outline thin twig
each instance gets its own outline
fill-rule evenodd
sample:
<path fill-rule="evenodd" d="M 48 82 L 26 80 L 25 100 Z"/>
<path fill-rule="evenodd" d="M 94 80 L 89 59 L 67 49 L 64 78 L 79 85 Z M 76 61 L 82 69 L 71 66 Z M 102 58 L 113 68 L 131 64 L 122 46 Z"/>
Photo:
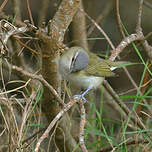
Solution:
<path fill-rule="evenodd" d="M 141 90 L 140 92 L 138 89 L 139 88 L 134 80 L 129 72 L 126 67 L 123 67 L 124 70 L 132 84 L 139 93 L 141 96 L 142 96 Z"/>
<path fill-rule="evenodd" d="M 31 11 L 30 7 L 29 0 L 26 0 L 27 4 L 27 6 L 29 17 L 32 25 L 33 24 L 34 26 L 34 23 Z"/>
<path fill-rule="evenodd" d="M 143 40 L 144 42 L 142 44 L 144 48 L 144 49 L 146 52 L 151 62 L 152 62 L 152 46 L 150 45 L 149 44 L 147 40 L 146 41 L 142 30 L 141 24 L 142 14 L 143 0 L 139 0 L 138 12 L 137 23 L 136 27 L 136 31 L 138 35 L 144 38 Z M 143 101 L 146 105 L 147 104 L 146 100 L 143 99 Z M 150 114 L 152 114 L 151 109 L 148 108 Z"/>
<path fill-rule="evenodd" d="M 120 60 L 119 54 L 124 50 L 123 49 L 129 45 L 130 43 L 134 41 L 140 39 L 138 38 L 136 39 L 135 35 L 133 34 L 127 37 L 125 37 L 125 35 L 123 31 L 123 29 L 121 23 L 119 12 L 119 0 L 116 0 L 116 14 L 118 26 L 118 30 L 119 28 L 121 35 L 122 33 L 122 36 L 124 39 L 118 46 L 117 48 L 112 50 L 111 53 L 111 55 L 109 59 L 113 60 L 114 61 L 117 56 Z M 136 89 L 138 88 L 137 85 L 131 76 L 126 67 L 123 68 L 129 79 L 133 85 Z M 91 17 L 86 14 L 86 15 L 94 24 L 95 25 L 97 24 Z M 113 54 L 115 57 L 112 58 Z M 100 27 L 101 26 L 97 27 L 100 28 Z M 141 92 L 140 93 L 141 95 Z"/>
<path fill-rule="evenodd" d="M 145 127 L 143 123 L 140 122 L 142 121 L 137 120 L 129 109 L 119 97 L 111 87 L 105 80 L 103 83 L 104 86 L 111 95 L 115 100 L 121 107 L 125 112 L 128 116 L 129 114 L 131 119 L 134 123 L 134 124 L 138 123 L 136 124 L 140 127 L 138 128 L 145 129 Z"/>
<path fill-rule="evenodd" d="M 33 134 L 29 137 L 22 141 L 22 144 L 27 143 L 25 142 L 29 142 L 29 140 L 30 140 L 36 136 L 37 135 L 46 130 L 48 128 L 44 127 L 46 128 L 43 128 L 39 130 Z"/>
<path fill-rule="evenodd" d="M 21 86 L 14 89 L 13 89 L 6 91 L 0 93 L 0 95 L 8 94 L 9 93 L 14 92 L 20 89 L 24 88 L 28 85 L 31 80 L 30 78 L 25 84 Z"/>
<path fill-rule="evenodd" d="M 134 89 L 130 89 L 127 91 L 120 93 L 119 96 L 121 96 L 125 94 L 129 93 L 136 90 L 136 88 L 132 88 Z M 148 85 L 152 80 L 151 78 L 150 80 L 149 80 L 141 86 L 137 88 L 139 89 L 138 90 L 141 88 L 142 88 Z"/>
<path fill-rule="evenodd" d="M 6 128 L 4 128 L 0 134 L 0 138 L 6 130 Z"/>
<path fill-rule="evenodd" d="M 40 147 L 41 142 L 47 137 L 49 133 L 56 123 L 65 113 L 66 112 L 77 102 L 80 100 L 74 99 L 72 100 L 65 105 L 64 107 L 56 116 L 51 122 L 50 124 L 43 134 L 39 139 L 35 147 L 35 152 L 39 152 L 38 151 Z"/>
<path fill-rule="evenodd" d="M 22 117 L 22 121 L 19 132 L 18 137 L 18 143 L 20 143 L 22 139 L 24 131 L 22 130 L 24 130 L 24 126 L 25 126 L 29 115 L 31 110 L 32 110 L 31 105 L 32 107 L 33 100 L 34 100 L 36 96 L 36 92 L 34 90 L 30 96 L 29 100 L 26 102 L 26 107 L 25 105 L 24 111 Z"/>
<path fill-rule="evenodd" d="M 123 39 L 124 37 L 125 39 L 125 34 L 122 27 L 121 22 L 121 20 L 119 12 L 119 0 L 115 0 L 115 10 L 116 14 L 115 12 L 116 16 L 116 20 L 118 25 L 118 29 Z"/>
<path fill-rule="evenodd" d="M 82 9 L 80 9 L 85 15 L 97 28 L 104 36 L 109 44 L 114 51 L 115 48 L 112 42 L 105 32 L 104 31 L 92 18 Z"/>
<path fill-rule="evenodd" d="M 117 48 L 112 50 L 111 52 L 111 56 L 109 57 L 109 61 L 110 60 L 114 61 L 117 56 L 118 58 L 118 55 L 122 52 L 125 47 L 126 47 L 131 43 L 135 41 L 142 40 L 143 40 L 144 37 L 141 35 L 136 34 L 133 34 L 129 35 L 130 36 L 124 38 L 117 47 Z"/>
<path fill-rule="evenodd" d="M 86 116 L 85 112 L 84 103 L 82 100 L 79 101 L 80 109 L 81 118 L 80 123 L 80 129 L 79 138 L 80 146 L 83 152 L 88 152 L 88 151 L 85 145 L 84 138 L 84 129 L 86 121 Z"/>
<path fill-rule="evenodd" d="M 12 65 L 12 69 L 17 71 L 25 75 L 26 76 L 30 77 L 32 79 L 36 79 L 40 81 L 41 83 L 42 81 L 42 85 L 43 83 L 45 87 L 46 86 L 53 94 L 57 99 L 59 102 L 59 104 L 60 102 L 63 106 L 64 104 L 63 100 L 62 100 L 57 92 L 44 78 L 40 75 L 33 74 L 28 72 L 29 71 L 26 71 L 21 68 L 14 65 L 13 67 Z"/>
<path fill-rule="evenodd" d="M 8 1 L 9 0 L 4 0 L 0 7 L 0 11 L 1 13 L 3 9 L 6 5 Z"/>
<path fill-rule="evenodd" d="M 152 4 L 150 3 L 146 0 L 144 0 L 143 4 L 149 8 L 152 9 Z"/>
<path fill-rule="evenodd" d="M 124 144 L 127 145 L 142 144 L 140 143 L 144 144 L 149 143 L 149 141 L 144 140 L 146 139 L 141 139 L 135 140 L 137 139 L 132 139 L 128 141 Z M 107 152 L 112 150 L 114 148 L 110 146 L 108 146 L 99 151 L 100 152 Z M 116 151 L 117 148 L 118 147 L 114 147 Z M 120 144 L 119 143 L 119 145 L 120 145 Z"/>
<path fill-rule="evenodd" d="M 136 32 L 139 34 L 143 34 L 142 31 L 141 24 L 142 10 L 143 0 L 140 0 L 139 2 L 138 11 L 138 15 L 136 28 Z"/>
<path fill-rule="evenodd" d="M 14 125 L 15 131 L 13 132 L 17 132 L 15 133 L 19 134 L 19 128 L 17 122 L 16 116 L 15 115 L 13 106 L 11 104 L 8 99 L 4 100 L 6 101 L 8 106 L 7 106 L 10 112 L 11 118 L 12 116 L 12 121 L 10 122 L 14 123 Z"/>
<path fill-rule="evenodd" d="M 111 12 L 113 1 L 109 1 L 106 5 L 103 11 L 102 12 L 97 18 L 95 22 L 98 23 L 100 23 L 101 25 L 101 23 L 109 14 Z M 94 30 L 96 26 L 95 26 L 93 23 L 89 29 L 88 28 L 87 36 L 89 37 Z"/>
<path fill-rule="evenodd" d="M 124 48 L 129 45 L 129 43 L 131 43 L 131 42 L 128 41 L 131 41 L 127 38 L 126 37 L 124 31 L 123 33 L 123 28 L 121 24 L 121 20 L 119 12 L 119 0 L 115 0 L 116 19 L 118 27 L 118 29 L 120 32 L 123 39 L 124 39 L 116 49 L 111 51 L 111 56 L 110 58 L 108 58 L 114 61 L 117 56 L 119 60 L 120 59 L 119 55 Z M 126 67 L 123 67 L 123 69 L 131 82 L 136 89 L 137 91 L 138 89 L 138 87 L 136 83 L 133 79 Z M 115 55 L 115 58 L 112 59 L 111 57 L 112 57 L 112 55 Z M 130 42 L 126 45 L 125 47 L 125 40 L 126 42 Z M 139 91 L 140 95 L 142 95 L 141 92 L 140 93 Z M 130 37 L 132 36 L 129 37 L 131 38 L 134 36 Z M 121 51 L 120 49 L 121 47 Z"/>
<path fill-rule="evenodd" d="M 12 105 L 21 104 L 19 105 L 24 104 L 26 103 L 26 102 L 24 98 L 18 98 L 20 99 L 12 98 L 13 97 L 9 98 L 9 101 Z M 8 100 L 6 97 L 0 97 L 0 105 L 6 105 L 6 100 Z M 22 106 L 22 108 L 23 108 L 23 107 Z"/>
<path fill-rule="evenodd" d="M 14 36 L 15 39 L 19 44 L 28 49 L 33 53 L 39 55 L 41 55 L 39 56 L 46 58 L 44 57 L 49 57 L 49 56 L 41 53 L 36 50 L 33 49 L 22 42 L 18 37 Z"/>
<path fill-rule="evenodd" d="M 143 0 L 140 0 L 139 3 L 138 11 L 138 15 L 136 29 L 137 34 L 142 36 L 143 38 L 144 36 L 144 35 L 142 31 L 141 23 L 142 9 L 143 4 Z M 152 61 L 152 46 L 150 45 L 149 44 L 147 40 L 145 40 L 143 44 L 142 42 L 142 44 L 147 54 L 151 61 Z"/>

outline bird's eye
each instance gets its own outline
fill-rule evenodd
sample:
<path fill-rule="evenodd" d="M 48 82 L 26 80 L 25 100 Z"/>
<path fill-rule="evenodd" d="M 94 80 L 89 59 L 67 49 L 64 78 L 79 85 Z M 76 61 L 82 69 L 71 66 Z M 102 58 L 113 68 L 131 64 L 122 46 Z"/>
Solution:
<path fill-rule="evenodd" d="M 75 59 L 75 58 L 73 55 L 72 62 L 73 63 Z"/>
<path fill-rule="evenodd" d="M 79 52 L 76 52 L 72 58 L 70 67 L 70 71 L 72 71 L 73 72 L 78 70 L 74 67 L 76 67 L 76 64 L 75 64 L 78 58 L 78 56 Z"/>
<path fill-rule="evenodd" d="M 73 56 L 71 62 L 70 69 L 73 70 L 73 68 L 75 60 L 75 56 Z"/>
<path fill-rule="evenodd" d="M 72 58 L 71 64 L 74 65 L 78 55 L 78 52 L 76 52 Z"/>

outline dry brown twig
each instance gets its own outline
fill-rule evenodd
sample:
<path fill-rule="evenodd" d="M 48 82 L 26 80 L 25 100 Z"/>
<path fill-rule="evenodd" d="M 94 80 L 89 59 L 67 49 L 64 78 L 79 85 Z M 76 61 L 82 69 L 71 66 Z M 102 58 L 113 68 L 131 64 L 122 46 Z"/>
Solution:
<path fill-rule="evenodd" d="M 121 20 L 119 10 L 119 0 L 115 0 L 115 9 L 116 19 L 118 27 L 118 29 L 120 33 L 122 38 L 125 38 L 125 34 L 122 27 L 121 22 Z"/>
<path fill-rule="evenodd" d="M 18 136 L 18 143 L 20 143 L 22 139 L 24 127 L 25 126 L 29 115 L 32 109 L 32 105 L 33 101 L 34 100 L 36 96 L 36 92 L 34 91 L 33 91 L 30 96 L 29 100 L 27 100 L 26 105 L 24 109 L 23 116 L 22 115 L 22 119 L 21 123 L 22 121 L 20 128 Z"/>
<path fill-rule="evenodd" d="M 121 22 L 121 20 L 119 12 L 119 0 L 115 0 L 115 9 L 116 19 L 118 27 L 118 29 L 120 33 L 122 38 L 125 39 L 126 37 L 124 32 L 123 29 Z M 129 79 L 132 84 L 136 89 L 138 92 L 138 87 L 136 83 L 130 74 L 126 67 L 123 67 L 123 68 Z M 117 56 L 119 60 L 120 58 L 119 54 L 118 56 Z M 141 91 L 140 93 L 139 91 L 140 95 L 142 95 Z"/>
<path fill-rule="evenodd" d="M 16 66 L 12 66 L 12 69 L 17 71 L 25 75 L 26 76 L 30 77 L 32 79 L 36 79 L 40 81 L 41 83 L 42 81 L 42 84 L 48 88 L 54 95 L 57 99 L 61 105 L 64 105 L 64 103 L 62 99 L 61 99 L 59 95 L 53 87 L 44 79 L 43 78 L 41 75 L 31 74 L 30 72 L 26 71 L 21 68 Z"/>
<path fill-rule="evenodd" d="M 19 128 L 17 124 L 17 121 L 15 116 L 14 109 L 9 100 L 6 98 L 5 102 L 7 102 L 7 105 L 9 106 L 7 106 L 10 111 L 11 115 L 10 120 L 12 116 L 13 121 L 12 122 L 14 125 L 15 130 L 17 133 L 18 135 L 19 133 Z M 10 127 L 11 129 L 11 126 Z"/>
<path fill-rule="evenodd" d="M 142 144 L 140 143 L 145 144 L 149 142 L 143 139 L 137 139 L 139 140 L 133 139 L 131 139 L 127 141 L 126 140 L 125 145 L 131 145 L 138 144 Z M 117 148 L 118 147 L 114 147 L 114 148 L 110 146 L 108 146 L 104 148 L 99 151 L 100 152 L 106 152 L 110 151 L 114 149 L 115 151 Z M 121 144 L 122 143 L 118 144 L 121 145 Z"/>
<path fill-rule="evenodd" d="M 113 1 L 109 1 L 106 5 L 103 11 L 102 12 L 97 18 L 95 22 L 98 23 L 100 23 L 101 25 L 101 23 L 109 14 L 112 8 Z M 92 23 L 91 27 L 88 29 L 87 36 L 89 37 L 94 30 L 96 26 Z"/>
<path fill-rule="evenodd" d="M 80 9 L 85 15 L 96 27 L 104 36 L 111 47 L 112 49 L 116 49 L 115 48 L 112 42 L 108 36 L 104 31 L 92 18 L 82 9 Z"/>
<path fill-rule="evenodd" d="M 45 132 L 41 137 L 37 143 L 37 145 L 39 145 L 46 137 L 57 121 L 62 117 L 65 112 L 69 110 L 72 106 L 73 105 L 77 102 L 79 101 L 75 99 L 68 103 L 69 104 L 64 104 L 62 100 L 57 93 L 52 87 L 52 86 L 47 83 L 47 81 L 46 81 L 40 76 L 33 74 L 30 73 L 16 66 L 12 66 L 13 71 L 14 70 L 18 70 L 16 71 L 20 72 L 26 76 L 30 77 L 32 79 L 36 79 L 40 81 L 51 90 L 52 93 L 52 90 L 54 94 L 57 98 L 64 106 L 62 110 L 61 110 L 59 114 L 57 114 L 53 121 L 50 124 L 48 128 Z M 81 116 L 80 133 L 80 144 L 83 150 L 84 148 L 85 150 L 84 139 L 84 126 L 86 121 L 85 118 L 85 110 L 82 102 L 80 102 L 81 112 Z M 39 150 L 39 146 L 36 146 L 37 147 L 35 151 L 37 151 L 38 148 Z"/>
<path fill-rule="evenodd" d="M 144 36 L 144 35 L 142 31 L 141 22 L 142 12 L 143 0 L 140 0 L 139 3 L 138 11 L 138 15 L 136 29 L 137 34 L 142 36 L 143 38 Z M 152 46 L 150 46 L 147 40 L 144 40 L 144 42 L 142 44 L 150 60 L 152 61 Z"/>
<path fill-rule="evenodd" d="M 152 4 L 150 3 L 146 0 L 144 0 L 143 4 L 149 8 L 152 9 Z"/>
<path fill-rule="evenodd" d="M 145 39 L 142 29 L 141 24 L 142 18 L 142 14 L 143 2 L 145 1 L 141 0 L 139 2 L 138 10 L 138 14 L 137 21 L 136 30 L 137 34 L 142 36 L 143 37 L 144 37 L 142 45 L 143 45 L 144 49 L 148 56 L 150 60 L 151 63 L 152 61 L 152 46 L 150 45 L 149 44 L 147 40 Z M 141 105 L 139 105 L 137 111 L 138 109 L 138 113 L 142 108 Z M 149 74 L 149 72 L 145 75 L 144 79 L 147 79 Z M 148 108 L 149 113 L 152 115 L 151 109 Z M 147 104 L 146 100 L 143 99 L 142 102 L 145 102 L 143 103 Z M 145 78 L 146 76 L 147 74 L 147 78 Z"/>
<path fill-rule="evenodd" d="M 42 57 L 49 57 L 49 56 L 41 53 L 36 50 L 35 50 L 28 46 L 19 39 L 18 37 L 14 36 L 15 40 L 22 46 L 28 49 L 33 53 L 38 55 Z"/>
<path fill-rule="evenodd" d="M 4 128 L 0 134 L 0 138 L 6 130 L 6 128 Z"/>
<path fill-rule="evenodd" d="M 8 0 L 4 0 L 0 7 L 0 13 L 2 11 L 6 4 L 7 4 Z"/>
<path fill-rule="evenodd" d="M 125 94 L 129 93 L 136 90 L 136 88 L 132 88 L 134 89 L 128 89 L 130 90 L 120 93 L 119 92 L 119 96 L 121 96 Z M 137 88 L 139 89 L 143 88 L 149 84 L 152 80 L 151 78 L 150 80 L 149 80 L 141 86 Z"/>
<path fill-rule="evenodd" d="M 72 100 L 66 104 L 65 104 L 63 108 L 56 116 L 51 122 L 48 127 L 43 134 L 39 139 L 35 147 L 35 152 L 39 152 L 38 151 L 40 147 L 41 142 L 47 137 L 49 133 L 56 123 L 58 120 L 59 122 L 59 120 L 65 113 L 66 112 L 76 103 L 80 100 L 74 99 Z"/>
<path fill-rule="evenodd" d="M 84 136 L 84 129 L 86 122 L 86 116 L 85 112 L 84 103 L 81 99 L 79 102 L 80 110 L 80 114 L 81 118 L 80 123 L 80 129 L 79 138 L 80 146 L 83 152 L 88 152 L 88 151 L 85 145 Z"/>
<path fill-rule="evenodd" d="M 135 41 L 142 40 L 143 40 L 144 37 L 141 35 L 136 34 L 132 34 L 128 36 L 123 39 L 119 44 L 116 49 L 115 49 L 111 51 L 111 56 L 110 54 L 109 60 L 110 60 L 114 61 L 123 50 L 125 48 L 131 43 Z"/>
<path fill-rule="evenodd" d="M 152 50 L 152 47 L 148 45 L 147 41 L 146 40 L 146 36 L 145 38 L 142 32 L 141 23 L 142 9 L 143 1 L 140 1 L 139 3 L 139 7 L 138 14 L 137 23 L 136 30 L 138 37 L 139 37 L 143 38 L 139 41 L 144 41 L 146 44 L 147 49 L 145 49 L 149 51 Z M 116 14 L 118 26 L 118 28 L 123 38 L 125 39 L 125 35 L 122 28 L 121 21 L 119 13 L 119 0 L 115 0 L 116 2 L 116 6 L 115 4 L 116 8 Z M 140 94 L 142 97 L 142 92 L 138 90 L 140 89 L 137 88 L 139 88 L 135 82 L 126 68 L 127 67 L 122 68 L 124 69 L 126 73 L 133 85 Z M 145 99 L 142 100 L 144 101 L 142 102 L 147 103 Z M 148 109 L 151 114 L 151 111 L 148 107 Z M 118 57 L 119 59 L 119 54 Z"/>
<path fill-rule="evenodd" d="M 128 117 L 130 115 L 131 120 L 134 122 L 135 125 L 137 121 L 137 126 L 138 124 L 139 128 L 144 129 L 146 128 L 144 124 L 138 119 L 136 119 L 136 117 L 132 114 L 130 113 L 132 113 L 128 107 L 124 104 L 124 101 L 123 103 L 119 97 L 108 83 L 107 84 L 105 80 L 103 84 L 104 84 L 104 86 L 111 95 L 124 111 Z"/>
<path fill-rule="evenodd" d="M 34 25 L 34 23 L 31 11 L 30 6 L 29 0 L 26 0 L 27 6 L 27 8 L 29 16 L 31 23 L 32 24 Z"/>
<path fill-rule="evenodd" d="M 118 25 L 118 29 L 120 32 L 123 39 L 127 38 L 126 37 L 124 32 L 123 29 L 121 22 L 121 20 L 119 12 L 119 0 L 115 0 L 116 17 L 117 25 Z M 135 88 L 140 94 L 142 97 L 142 93 L 143 92 L 139 91 L 138 87 L 139 88 L 134 80 L 130 74 L 126 67 L 123 67 L 124 70 L 132 84 Z M 139 8 L 138 18 L 136 30 L 137 28 L 141 30 L 142 30 L 140 26 L 141 24 L 141 5 Z M 141 40 L 144 41 L 145 38 L 144 35 L 141 34 L 141 32 L 137 32 L 137 36 L 140 38 L 141 36 Z M 114 52 L 114 54 L 120 59 L 119 54 L 117 56 Z M 145 99 L 142 100 L 146 103 L 147 103 Z M 119 53 L 121 52 L 120 50 L 120 52 L 116 50 L 115 51 Z M 148 109 L 150 112 L 151 114 L 151 110 Z M 118 50 L 118 47 L 117 48 Z"/>
<path fill-rule="evenodd" d="M 78 3 L 79 5 L 80 0 L 75 0 L 74 2 L 68 1 L 63 0 L 61 4 L 66 4 L 59 7 L 59 10 L 54 18 L 54 20 L 52 20 L 53 24 L 50 23 L 50 26 L 54 26 L 50 28 L 53 32 L 52 32 L 52 38 L 56 38 L 56 40 L 57 40 L 55 44 L 59 42 L 63 43 L 62 42 L 64 37 L 64 34 L 68 26 L 72 20 L 73 17 L 77 9 Z M 24 70 L 23 69 L 16 66 L 12 66 L 12 69 L 22 73 L 22 74 L 27 76 L 31 78 L 32 79 L 36 79 L 40 81 L 40 82 L 44 84 L 49 91 L 51 90 L 51 91 L 58 101 L 60 101 L 64 106 L 64 103 L 62 99 L 61 99 L 59 95 L 53 87 L 47 82 L 50 82 L 45 80 L 40 76 L 35 76 L 35 75 L 28 72 Z M 23 124 L 21 128 L 20 135 L 20 139 L 21 139 L 23 128 L 23 127 L 25 123 L 26 113 L 24 119 Z M 28 5 L 28 10 L 31 21 L 34 25 L 32 18 L 31 11 Z M 69 9 L 64 9 L 64 7 L 62 6 L 69 7 L 70 5 L 71 10 L 69 11 Z M 69 15 L 69 17 L 64 17 L 65 13 L 69 12 L 68 13 L 70 13 L 65 15 Z M 61 24 L 58 24 L 58 19 L 61 19 Z M 62 19 L 65 19 L 65 25 L 64 23 Z M 59 29 L 59 31 L 55 31 L 54 29 Z M 52 60 L 49 60 L 49 63 L 52 63 Z M 47 72 L 50 74 L 47 67 L 44 68 L 47 68 Z M 29 5 L 29 1 L 27 0 L 27 5 L 28 3 Z M 61 14 L 63 18 L 60 18 L 60 16 Z M 49 100 L 51 100 L 51 97 L 49 97 Z M 46 52 L 50 51 L 51 50 L 47 50 Z M 61 27 L 57 28 L 55 28 L 59 26 Z M 49 53 L 52 55 L 52 52 Z M 57 33 L 60 35 L 56 35 Z M 48 42 L 47 44 L 44 46 L 47 46 Z M 45 41 L 43 38 L 44 42 L 45 42 L 46 38 Z M 54 46 L 57 48 L 59 47 Z M 54 35 L 56 36 L 54 37 L 53 37 Z M 55 52 L 54 49 L 53 51 Z M 54 106 L 53 108 L 55 109 Z M 73 6 L 74 4 L 74 8 Z M 68 11 L 66 12 L 64 11 Z M 64 127 L 66 127 L 65 125 Z M 50 41 L 50 38 L 49 39 Z M 50 68 L 51 70 L 51 67 Z M 50 75 L 49 76 L 50 78 Z"/>
<path fill-rule="evenodd" d="M 31 80 L 30 78 L 25 84 L 19 87 L 6 91 L 0 93 L 0 95 L 8 94 L 9 93 L 14 92 L 20 89 L 24 88 L 28 85 Z"/>

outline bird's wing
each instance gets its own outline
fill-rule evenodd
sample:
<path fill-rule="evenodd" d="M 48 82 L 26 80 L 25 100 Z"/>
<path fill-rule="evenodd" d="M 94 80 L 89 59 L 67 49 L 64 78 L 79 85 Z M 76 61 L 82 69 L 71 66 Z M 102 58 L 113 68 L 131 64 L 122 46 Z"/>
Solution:
<path fill-rule="evenodd" d="M 89 64 L 85 70 L 85 71 L 88 75 L 101 76 L 105 77 L 114 76 L 115 74 L 110 70 L 111 66 L 104 60 L 91 54 L 90 61 L 89 59 Z"/>
<path fill-rule="evenodd" d="M 105 77 L 116 76 L 114 75 L 116 74 L 111 71 L 109 66 L 108 65 L 104 66 L 106 65 L 102 66 L 102 65 L 99 66 L 98 64 L 98 67 L 95 67 L 95 65 L 93 66 L 88 65 L 88 66 L 85 70 L 86 74 L 88 75 L 92 75 L 96 76 Z"/>

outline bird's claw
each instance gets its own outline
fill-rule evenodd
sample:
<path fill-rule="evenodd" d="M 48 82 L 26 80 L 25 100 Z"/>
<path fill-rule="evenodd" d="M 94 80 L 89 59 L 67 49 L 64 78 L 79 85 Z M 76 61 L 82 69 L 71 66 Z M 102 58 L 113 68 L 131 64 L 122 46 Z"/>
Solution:
<path fill-rule="evenodd" d="M 83 95 L 79 94 L 78 95 L 74 95 L 73 98 L 79 99 L 80 101 L 80 99 L 85 103 L 88 101 L 86 99 Z"/>

